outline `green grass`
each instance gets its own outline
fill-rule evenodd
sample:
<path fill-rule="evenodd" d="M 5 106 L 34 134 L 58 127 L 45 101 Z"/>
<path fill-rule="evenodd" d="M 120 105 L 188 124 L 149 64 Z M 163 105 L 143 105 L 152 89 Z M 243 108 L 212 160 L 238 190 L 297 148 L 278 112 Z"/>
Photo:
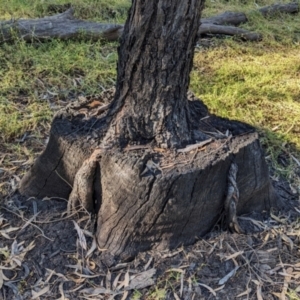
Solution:
<path fill-rule="evenodd" d="M 111 1 L 103 0 L 51 0 L 47 1 L 35 0 L 0 0 L 0 15 L 1 19 L 22 18 L 35 18 L 44 16 L 53 13 L 48 9 L 50 4 L 59 5 L 72 3 L 75 10 L 75 16 L 84 19 L 99 21 L 120 22 L 125 22 L 127 11 L 130 6 L 130 1 L 126 0 L 109 0 Z"/>
<path fill-rule="evenodd" d="M 216 41 L 216 46 L 210 49 L 198 51 L 195 56 L 194 67 L 191 78 L 191 88 L 209 107 L 213 112 L 222 116 L 245 121 L 259 128 L 263 142 L 275 165 L 277 157 L 284 151 L 290 152 L 299 159 L 300 139 L 300 25 L 300 14 L 292 15 L 282 15 L 267 20 L 253 10 L 259 7 L 271 4 L 277 1 L 266 0 L 253 2 L 233 0 L 207 0 L 203 16 L 208 16 L 228 10 L 246 12 L 250 21 L 241 27 L 259 32 L 264 36 L 263 41 L 255 43 L 244 43 L 231 38 Z M 7 150 L 12 151 L 12 145 L 26 133 L 42 136 L 49 130 L 49 125 L 55 111 L 80 95 L 94 95 L 113 85 L 116 77 L 117 43 L 94 42 L 88 41 L 82 42 L 74 41 L 64 42 L 55 40 L 45 43 L 37 42 L 30 44 L 16 38 L 14 43 L 0 45 L 0 144 Z M 71 2 L 75 9 L 75 14 L 78 18 L 104 22 L 123 23 L 130 5 L 130 0 L 75 0 Z M 68 0 L 45 1 L 35 0 L 0 0 L 0 19 L 21 18 L 35 18 L 50 14 L 48 4 L 67 4 Z"/>
<path fill-rule="evenodd" d="M 114 82 L 116 74 L 115 68 L 117 56 L 115 51 L 111 52 L 111 48 L 116 48 L 116 44 L 108 44 L 85 42 L 86 43 L 74 42 L 63 42 L 53 41 L 49 43 L 31 45 L 19 41 L 13 45 L 3 45 L 0 49 L 0 75 L 1 79 L 0 84 L 0 127 L 4 141 L 8 141 L 12 138 L 22 135 L 25 131 L 30 131 L 35 129 L 38 123 L 45 120 L 50 121 L 52 114 L 51 106 L 53 106 L 57 100 L 62 100 L 75 97 L 81 94 L 90 95 L 98 93 L 104 88 L 111 86 Z"/>
<path fill-rule="evenodd" d="M 290 47 L 287 49 L 278 49 L 274 50 L 266 49 L 260 49 L 255 45 L 239 45 L 238 49 L 229 45 L 221 48 L 198 53 L 195 56 L 194 62 L 195 66 L 191 81 L 191 87 L 204 101 L 212 111 L 224 117 L 228 117 L 248 122 L 261 129 L 275 132 L 285 140 L 295 144 L 298 148 L 300 145 L 300 125 L 299 121 L 300 111 L 300 55 L 299 50 L 295 47 Z"/>

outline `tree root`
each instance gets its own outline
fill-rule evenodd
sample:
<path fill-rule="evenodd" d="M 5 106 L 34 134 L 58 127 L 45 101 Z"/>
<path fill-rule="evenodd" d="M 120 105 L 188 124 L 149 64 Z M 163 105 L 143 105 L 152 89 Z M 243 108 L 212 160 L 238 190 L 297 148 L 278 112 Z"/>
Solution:
<path fill-rule="evenodd" d="M 89 212 L 93 211 L 95 206 L 93 201 L 94 187 L 94 178 L 97 164 L 101 150 L 97 148 L 88 159 L 84 161 L 81 167 L 78 171 L 75 176 L 73 187 L 69 197 L 67 212 L 70 214 L 83 208 L 85 210 Z"/>
<path fill-rule="evenodd" d="M 237 186 L 236 177 L 238 169 L 237 163 L 233 162 L 232 161 L 228 174 L 228 181 L 227 194 L 225 202 L 225 210 L 227 225 L 229 229 L 233 232 L 240 233 L 244 233 L 244 232 L 240 226 L 237 219 L 237 207 L 239 199 L 239 191 Z"/>

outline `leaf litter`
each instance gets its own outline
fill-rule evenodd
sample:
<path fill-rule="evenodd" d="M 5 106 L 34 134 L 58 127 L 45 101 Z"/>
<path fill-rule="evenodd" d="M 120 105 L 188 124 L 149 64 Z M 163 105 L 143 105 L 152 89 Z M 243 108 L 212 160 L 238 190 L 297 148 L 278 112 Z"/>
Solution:
<path fill-rule="evenodd" d="M 102 263 L 101 255 L 106 249 L 99 249 L 93 236 L 94 224 L 93 217 L 82 212 L 80 218 L 75 215 L 66 218 L 61 212 L 66 210 L 66 202 L 58 199 L 49 199 L 42 201 L 31 199 L 24 201 L 18 196 L 18 201 L 11 202 L 2 211 L 0 217 L 0 283 L 2 296 L 8 299 L 131 299 L 134 292 L 139 291 L 140 299 L 155 299 L 155 290 L 165 290 L 164 299 L 246 299 L 287 299 L 290 291 L 299 295 L 300 291 L 300 264 L 298 260 L 300 249 L 300 228 L 298 212 L 275 212 L 268 218 L 253 216 L 240 217 L 241 226 L 252 228 L 252 232 L 245 235 L 228 233 L 219 229 L 214 230 L 194 245 L 167 251 L 151 251 L 139 254 L 134 261 L 117 265 L 109 268 Z"/>
<path fill-rule="evenodd" d="M 239 222 L 246 231 L 243 235 L 223 232 L 218 225 L 212 232 L 192 246 L 178 248 L 171 251 L 153 251 L 142 253 L 132 262 L 121 263 L 108 269 L 101 261 L 101 254 L 107 249 L 98 249 L 94 237 L 94 217 L 83 212 L 79 215 L 66 216 L 66 199 L 46 198 L 42 200 L 34 199 L 24 199 L 15 193 L 19 180 L 19 175 L 25 172 L 33 161 L 27 148 L 36 139 L 27 134 L 23 142 L 23 158 L 9 151 L 2 151 L 0 175 L 0 189 L 5 187 L 6 192 L 0 213 L 0 288 L 0 299 L 132 299 L 132 295 L 138 291 L 141 299 L 156 299 L 156 290 L 164 291 L 164 299 L 249 299 L 288 299 L 291 292 L 300 298 L 300 221 L 299 201 L 289 200 L 291 208 L 285 211 L 272 212 L 270 217 L 251 215 L 239 217 Z M 45 146 L 36 140 L 35 152 L 39 152 Z M 286 193 L 286 198 L 290 197 L 291 193 Z M 46 133 L 48 128 L 40 129 Z M 293 195 L 295 200 L 300 195 Z"/>

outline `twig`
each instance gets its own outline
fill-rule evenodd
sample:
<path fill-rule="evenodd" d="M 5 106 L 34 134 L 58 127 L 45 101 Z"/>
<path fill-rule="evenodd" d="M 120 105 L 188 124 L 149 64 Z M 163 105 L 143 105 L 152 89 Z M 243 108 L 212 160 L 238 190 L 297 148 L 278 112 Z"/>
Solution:
<path fill-rule="evenodd" d="M 148 145 L 131 145 L 133 146 L 128 146 L 123 150 L 128 151 L 136 150 L 145 149 L 150 149 L 150 146 Z"/>
<path fill-rule="evenodd" d="M 31 222 L 30 221 L 30 220 L 27 219 L 21 216 L 13 211 L 8 209 L 9 208 L 3 207 L 2 208 L 15 215 L 22 219 L 23 221 L 28 222 L 29 222 L 31 223 L 28 223 L 38 229 L 41 233 L 43 237 L 53 242 L 55 240 L 53 239 L 52 239 L 46 236 L 41 228 Z"/>
<path fill-rule="evenodd" d="M 188 145 L 187 147 L 180 149 L 177 150 L 177 152 L 182 153 L 190 152 L 191 151 L 200 148 L 198 147 L 202 147 L 208 144 L 214 140 L 211 137 L 210 139 L 197 143 L 198 144 Z"/>

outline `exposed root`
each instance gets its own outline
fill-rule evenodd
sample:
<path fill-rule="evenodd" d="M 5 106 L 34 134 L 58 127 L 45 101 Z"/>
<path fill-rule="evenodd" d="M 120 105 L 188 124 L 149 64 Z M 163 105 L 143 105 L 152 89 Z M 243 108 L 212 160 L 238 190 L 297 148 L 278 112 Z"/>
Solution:
<path fill-rule="evenodd" d="M 72 192 L 70 193 L 67 211 L 68 211 L 68 215 L 79 208 L 83 207 L 86 211 L 91 212 L 93 211 L 94 207 L 93 195 L 94 189 L 93 182 L 94 184 L 94 177 L 97 164 L 98 157 L 101 151 L 100 149 L 96 149 L 88 159 L 84 161 L 81 167 L 76 174 L 74 181 Z"/>
<path fill-rule="evenodd" d="M 227 224 L 229 229 L 233 232 L 240 233 L 244 233 L 242 229 L 238 223 L 236 212 L 237 210 L 237 206 L 239 198 L 239 192 L 236 181 L 236 177 L 238 169 L 237 163 L 233 162 L 232 161 L 228 174 L 228 181 L 227 194 L 225 202 L 225 211 Z"/>

